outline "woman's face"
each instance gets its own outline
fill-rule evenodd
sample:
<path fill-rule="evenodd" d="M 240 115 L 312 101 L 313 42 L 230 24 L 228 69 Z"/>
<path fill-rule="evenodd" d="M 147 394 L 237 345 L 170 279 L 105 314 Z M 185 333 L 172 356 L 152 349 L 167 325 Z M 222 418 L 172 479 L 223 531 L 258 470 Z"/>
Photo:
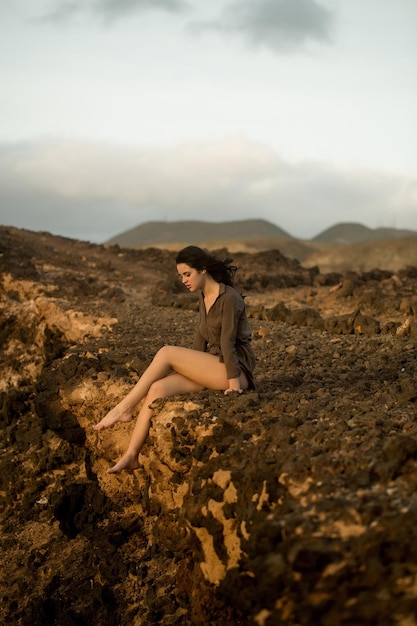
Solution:
<path fill-rule="evenodd" d="M 181 263 L 177 265 L 177 271 L 182 284 L 184 284 L 189 291 L 192 292 L 203 288 L 205 282 L 205 278 L 206 274 L 205 270 L 199 271 L 185 263 Z"/>

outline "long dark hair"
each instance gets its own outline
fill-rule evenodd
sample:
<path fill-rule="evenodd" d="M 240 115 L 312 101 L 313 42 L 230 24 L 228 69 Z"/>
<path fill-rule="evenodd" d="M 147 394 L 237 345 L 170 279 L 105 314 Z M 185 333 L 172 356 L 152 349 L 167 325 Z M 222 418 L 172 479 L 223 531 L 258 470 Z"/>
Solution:
<path fill-rule="evenodd" d="M 227 258 L 224 260 L 220 260 L 206 251 L 196 246 L 187 246 L 179 252 L 176 257 L 176 265 L 183 263 L 199 271 L 205 270 L 217 281 L 234 287 L 233 278 L 238 267 L 232 265 L 233 258 Z"/>

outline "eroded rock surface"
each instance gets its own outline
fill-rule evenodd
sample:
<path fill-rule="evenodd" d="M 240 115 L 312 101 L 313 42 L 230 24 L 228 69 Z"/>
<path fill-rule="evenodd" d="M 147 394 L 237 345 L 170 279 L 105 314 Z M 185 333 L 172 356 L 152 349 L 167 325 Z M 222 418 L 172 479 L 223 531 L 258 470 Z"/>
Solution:
<path fill-rule="evenodd" d="M 256 390 L 234 397 L 208 391 L 156 402 L 154 422 L 137 472 L 109 476 L 105 471 L 127 446 L 133 422 L 98 432 L 91 428 L 135 382 L 160 346 L 167 343 L 190 346 L 196 320 L 196 298 L 181 291 L 175 274 L 174 253 L 157 250 L 129 251 L 0 227 L 0 315 L 1 539 L 2 557 L 0 623 L 22 626 L 228 625 L 412 625 L 417 623 L 417 430 L 416 419 L 417 393 L 417 269 L 322 275 L 317 267 L 308 269 L 276 252 L 235 255 L 240 289 L 246 294 L 258 361 Z"/>

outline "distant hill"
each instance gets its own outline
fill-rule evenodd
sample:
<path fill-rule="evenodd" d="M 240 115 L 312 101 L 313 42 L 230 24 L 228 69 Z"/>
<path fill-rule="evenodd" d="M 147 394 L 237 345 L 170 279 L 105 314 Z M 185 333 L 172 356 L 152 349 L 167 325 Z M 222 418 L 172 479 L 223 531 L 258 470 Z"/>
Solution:
<path fill-rule="evenodd" d="M 123 248 L 139 248 L 156 247 L 170 249 L 178 249 L 183 246 L 191 244 L 200 245 L 209 249 L 227 248 L 232 254 L 239 252 L 254 253 L 266 250 L 277 249 L 288 258 L 295 258 L 306 267 L 318 265 L 322 272 L 341 271 L 358 268 L 365 271 L 375 268 L 396 270 L 406 266 L 417 266 L 417 231 L 386 228 L 372 229 L 358 223 L 342 223 L 334 225 L 310 240 L 296 239 L 278 226 L 261 219 L 223 222 L 218 223 L 193 220 L 173 222 L 149 222 L 115 236 L 106 243 L 113 245 L 117 244 Z"/>
<path fill-rule="evenodd" d="M 410 237 L 394 237 L 390 239 L 381 239 L 342 245 L 320 243 L 316 250 L 303 258 L 303 263 L 308 266 L 318 265 L 323 273 L 335 271 L 340 272 L 358 269 L 364 271 L 369 271 L 376 268 L 394 271 L 407 267 L 417 267 L 417 234 Z"/>
<path fill-rule="evenodd" d="M 402 229 L 388 228 L 383 228 L 371 229 L 359 223 L 339 223 L 327 229 L 312 239 L 314 241 L 342 245 L 380 240 L 407 237 L 417 235 L 416 231 Z"/>
<path fill-rule="evenodd" d="M 256 239 L 270 239 L 281 238 L 294 239 L 291 235 L 279 227 L 265 220 L 256 219 L 238 221 L 218 222 L 192 221 L 194 220 L 170 222 L 147 222 L 113 237 L 106 243 L 119 245 L 123 247 L 131 247 L 136 248 L 146 246 L 156 246 L 164 244 L 190 243 L 195 244 L 207 244 L 214 242 L 223 245 L 223 243 Z"/>
<path fill-rule="evenodd" d="M 165 247 L 184 245 L 192 243 L 212 247 L 228 247 L 232 250 L 237 248 L 258 250 L 278 247 L 283 248 L 289 253 L 297 251 L 296 256 L 305 256 L 309 254 L 311 248 L 321 244 L 342 245 L 347 245 L 365 242 L 404 238 L 417 235 L 417 231 L 403 229 L 387 228 L 372 229 L 359 223 L 339 223 L 325 230 L 310 240 L 297 239 L 278 226 L 262 219 L 250 219 L 237 221 L 213 222 L 195 220 L 168 222 L 162 221 L 148 222 L 121 233 L 109 239 L 106 243 L 113 245 L 117 244 L 122 247 L 138 248 L 149 247 Z"/>

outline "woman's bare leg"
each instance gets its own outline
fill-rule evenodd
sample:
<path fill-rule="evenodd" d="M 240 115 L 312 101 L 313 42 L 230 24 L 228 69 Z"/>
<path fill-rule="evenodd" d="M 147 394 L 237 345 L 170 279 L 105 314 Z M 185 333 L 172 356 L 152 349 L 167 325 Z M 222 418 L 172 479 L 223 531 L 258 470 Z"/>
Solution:
<path fill-rule="evenodd" d="M 203 352 L 176 346 L 163 346 L 158 352 L 135 386 L 119 404 L 113 409 L 97 424 L 92 428 L 99 430 L 111 426 L 117 422 L 127 422 L 131 420 L 133 408 L 145 397 L 153 383 L 167 376 L 174 371 L 204 388 L 219 390 L 228 388 L 228 383 L 225 366 L 216 356 Z"/>
<path fill-rule="evenodd" d="M 109 469 L 107 473 L 118 473 L 124 470 L 133 470 L 139 468 L 138 455 L 147 437 L 151 423 L 152 411 L 149 406 L 155 399 L 174 395 L 182 393 L 193 392 L 203 390 L 202 386 L 186 378 L 179 374 L 173 374 L 159 380 L 152 385 L 144 401 L 138 416 L 134 430 L 127 450 L 118 463 Z"/>

